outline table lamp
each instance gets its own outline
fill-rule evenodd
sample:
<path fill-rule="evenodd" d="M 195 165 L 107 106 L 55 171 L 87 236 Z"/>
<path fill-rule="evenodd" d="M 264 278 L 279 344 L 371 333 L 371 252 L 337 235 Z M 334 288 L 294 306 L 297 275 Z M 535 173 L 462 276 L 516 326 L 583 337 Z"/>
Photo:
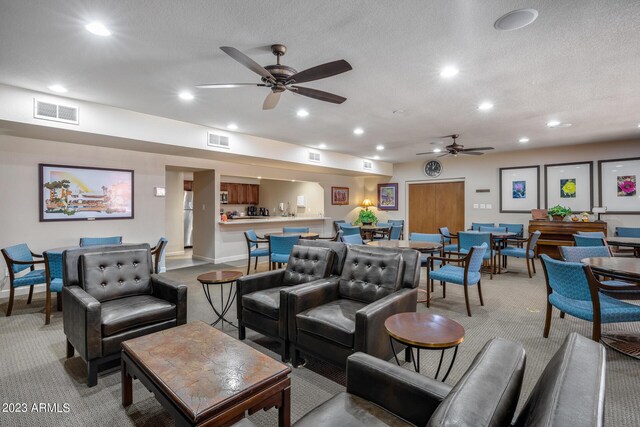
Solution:
<path fill-rule="evenodd" d="M 366 198 L 362 201 L 361 206 L 366 209 L 367 211 L 370 206 L 373 206 L 373 204 L 370 199 Z"/>
<path fill-rule="evenodd" d="M 605 206 L 603 207 L 594 207 L 592 208 L 592 212 L 595 214 L 597 214 L 597 221 L 600 222 L 601 222 L 600 215 L 604 213 L 606 213 L 607 207 Z"/>

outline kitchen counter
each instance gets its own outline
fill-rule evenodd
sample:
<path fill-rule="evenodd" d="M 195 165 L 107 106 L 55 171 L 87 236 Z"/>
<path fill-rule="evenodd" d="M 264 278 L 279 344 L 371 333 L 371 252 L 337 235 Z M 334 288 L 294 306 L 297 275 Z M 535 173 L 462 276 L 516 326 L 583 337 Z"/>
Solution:
<path fill-rule="evenodd" d="M 271 216 L 269 217 L 254 217 L 253 219 L 249 219 L 246 217 L 242 217 L 238 219 L 231 219 L 225 222 L 221 221 L 217 222 L 221 225 L 257 224 L 270 223 L 294 222 L 315 221 L 321 221 L 330 220 L 333 218 L 327 217 L 291 217 Z"/>

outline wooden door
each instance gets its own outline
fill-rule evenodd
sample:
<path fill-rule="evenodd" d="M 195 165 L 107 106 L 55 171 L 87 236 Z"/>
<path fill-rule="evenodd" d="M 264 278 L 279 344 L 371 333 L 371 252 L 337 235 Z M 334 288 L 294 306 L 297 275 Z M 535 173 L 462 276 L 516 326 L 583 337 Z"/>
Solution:
<path fill-rule="evenodd" d="M 447 226 L 451 232 L 464 231 L 464 212 L 465 208 L 464 199 L 464 182 L 450 182 L 446 183 L 435 183 L 409 184 L 409 224 L 410 232 L 438 234 L 440 227 Z"/>

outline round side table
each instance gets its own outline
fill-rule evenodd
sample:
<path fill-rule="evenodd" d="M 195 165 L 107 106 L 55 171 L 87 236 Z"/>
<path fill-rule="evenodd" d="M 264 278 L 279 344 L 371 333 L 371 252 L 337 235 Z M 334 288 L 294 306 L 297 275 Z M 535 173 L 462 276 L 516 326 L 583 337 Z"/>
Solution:
<path fill-rule="evenodd" d="M 411 312 L 395 314 L 385 321 L 385 327 L 389 335 L 390 343 L 396 362 L 400 365 L 393 343 L 394 340 L 409 347 L 411 351 L 411 357 L 416 372 L 420 372 L 420 349 L 442 350 L 435 378 L 437 380 L 441 369 L 445 350 L 454 347 L 454 352 L 449 367 L 442 379 L 444 383 L 452 368 L 457 354 L 458 346 L 464 339 L 465 328 L 457 322 L 443 316 L 432 314 Z M 413 348 L 416 348 L 416 357 L 413 357 Z"/>
<path fill-rule="evenodd" d="M 207 299 L 214 312 L 219 317 L 210 326 L 214 326 L 221 322 L 223 328 L 226 321 L 230 326 L 238 327 L 224 317 L 230 308 L 236 296 L 236 292 L 234 290 L 233 283 L 244 274 L 238 271 L 223 270 L 205 273 L 198 276 L 197 279 L 202 285 L 205 296 Z M 219 285 L 220 291 L 221 309 L 219 312 L 213 303 L 210 292 L 210 285 Z M 224 298 L 224 284 L 228 283 L 230 284 L 228 295 L 226 304 Z"/>

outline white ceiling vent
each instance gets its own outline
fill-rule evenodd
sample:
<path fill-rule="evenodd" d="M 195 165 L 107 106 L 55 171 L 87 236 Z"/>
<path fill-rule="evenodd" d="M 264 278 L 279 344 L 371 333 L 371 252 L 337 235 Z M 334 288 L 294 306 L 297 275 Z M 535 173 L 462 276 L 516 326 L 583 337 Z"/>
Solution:
<path fill-rule="evenodd" d="M 207 135 L 207 145 L 212 147 L 219 148 L 229 149 L 230 145 L 229 136 L 219 135 L 209 131 Z"/>
<path fill-rule="evenodd" d="M 34 98 L 34 118 L 55 121 L 79 125 L 79 112 L 78 107 L 58 104 L 48 102 L 44 102 Z"/>
<path fill-rule="evenodd" d="M 363 169 L 368 170 L 372 170 L 373 168 L 373 164 L 372 162 L 367 160 L 363 160 Z"/>
<path fill-rule="evenodd" d="M 309 151 L 309 159 L 307 159 L 311 162 L 320 162 L 320 153 Z"/>

